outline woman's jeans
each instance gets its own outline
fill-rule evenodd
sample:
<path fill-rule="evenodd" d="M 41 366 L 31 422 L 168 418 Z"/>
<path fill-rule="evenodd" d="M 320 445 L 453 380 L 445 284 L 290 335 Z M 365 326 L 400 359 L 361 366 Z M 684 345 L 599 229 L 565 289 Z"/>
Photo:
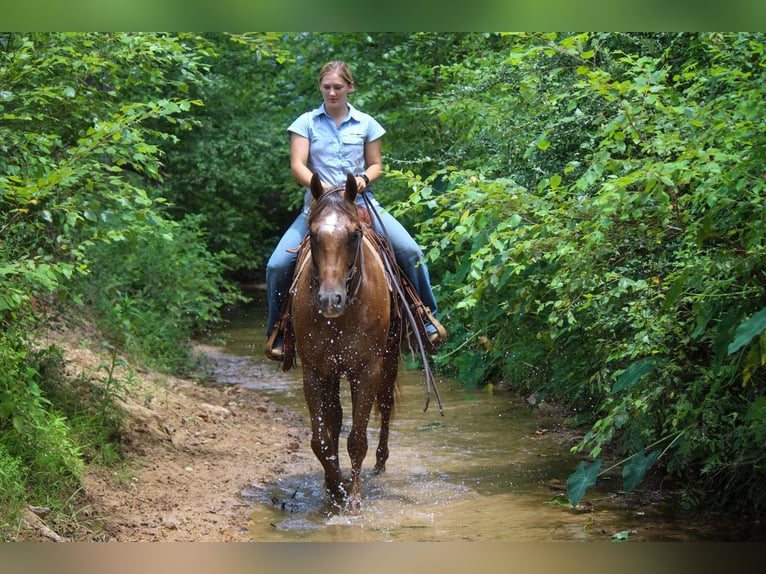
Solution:
<path fill-rule="evenodd" d="M 299 245 L 308 231 L 307 223 L 308 209 L 304 208 L 282 237 L 267 263 L 266 272 L 266 280 L 268 304 L 267 337 L 271 334 L 279 319 L 281 308 L 287 292 L 290 288 L 298 253 L 289 251 Z M 405 228 L 391 215 L 383 210 L 369 191 L 367 195 L 372 202 L 393 246 L 397 262 L 416 290 L 421 300 L 436 317 L 437 305 L 431 286 L 427 265 L 423 261 L 423 252 Z M 374 226 L 379 233 L 383 232 L 376 217 L 371 214 Z M 357 204 L 364 204 L 361 195 L 357 199 Z"/>

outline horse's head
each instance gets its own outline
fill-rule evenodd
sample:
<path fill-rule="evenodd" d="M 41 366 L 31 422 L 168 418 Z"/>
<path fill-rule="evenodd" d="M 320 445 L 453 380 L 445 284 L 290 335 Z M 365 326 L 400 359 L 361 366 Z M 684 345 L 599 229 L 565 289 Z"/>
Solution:
<path fill-rule="evenodd" d="M 321 314 L 329 318 L 334 318 L 340 316 L 349 302 L 358 283 L 361 272 L 362 228 L 354 201 L 358 191 L 355 178 L 348 174 L 345 189 L 323 190 L 319 177 L 315 173 L 311 181 L 310 189 L 315 200 L 308 218 L 308 223 L 313 266 L 318 285 L 317 305 Z"/>

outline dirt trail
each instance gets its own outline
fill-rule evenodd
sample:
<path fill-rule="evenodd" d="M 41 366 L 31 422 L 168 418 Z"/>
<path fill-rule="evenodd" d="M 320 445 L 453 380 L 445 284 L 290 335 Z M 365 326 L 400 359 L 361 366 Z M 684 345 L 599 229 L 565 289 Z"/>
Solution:
<path fill-rule="evenodd" d="M 143 371 L 133 373 L 122 406 L 127 412 L 123 442 L 126 464 L 118 469 L 91 468 L 84 480 L 84 488 L 77 500 L 82 509 L 75 520 L 63 525 L 56 524 L 54 518 L 29 513 L 24 537 L 32 540 L 161 541 L 250 541 L 247 490 L 267 483 L 286 471 L 292 463 L 307 455 L 308 430 L 300 415 L 287 411 L 254 391 L 235 386 L 208 384 Z M 94 376 L 105 359 L 88 346 L 78 344 L 83 335 L 58 328 L 48 335 L 47 344 L 54 343 L 64 351 L 67 377 Z M 227 358 L 216 347 L 197 347 L 208 370 L 214 372 Z M 115 373 L 127 380 L 128 372 Z"/>

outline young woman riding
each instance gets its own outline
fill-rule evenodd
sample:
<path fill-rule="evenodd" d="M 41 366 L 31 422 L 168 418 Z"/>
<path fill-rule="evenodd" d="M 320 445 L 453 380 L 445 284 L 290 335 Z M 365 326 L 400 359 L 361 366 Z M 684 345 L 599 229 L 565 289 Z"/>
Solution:
<path fill-rule="evenodd" d="M 313 173 L 318 174 L 325 189 L 344 187 L 348 173 L 355 175 L 359 193 L 356 201 L 363 204 L 362 191 L 372 201 L 393 246 L 397 262 L 414 287 L 424 305 L 436 316 L 437 304 L 432 290 L 428 268 L 423 261 L 423 252 L 408 232 L 392 215 L 381 209 L 372 192 L 371 184 L 380 177 L 382 170 L 381 138 L 386 131 L 375 119 L 352 106 L 347 98 L 355 89 L 354 80 L 347 64 L 342 61 L 331 61 L 323 66 L 319 75 L 319 88 L 324 101 L 318 108 L 300 115 L 287 129 L 290 136 L 291 172 L 297 182 L 305 188 L 309 188 Z M 302 211 L 284 234 L 267 263 L 266 280 L 268 295 L 267 339 L 277 326 L 283 302 L 290 287 L 297 255 L 292 249 L 298 246 L 308 231 L 306 221 L 312 196 L 307 190 Z M 426 330 L 432 344 L 437 346 L 444 341 L 447 331 L 437 322 L 426 321 Z M 268 357 L 281 361 L 283 357 L 282 340 L 279 336 L 267 353 Z M 378 222 L 373 220 L 376 230 L 382 232 Z"/>

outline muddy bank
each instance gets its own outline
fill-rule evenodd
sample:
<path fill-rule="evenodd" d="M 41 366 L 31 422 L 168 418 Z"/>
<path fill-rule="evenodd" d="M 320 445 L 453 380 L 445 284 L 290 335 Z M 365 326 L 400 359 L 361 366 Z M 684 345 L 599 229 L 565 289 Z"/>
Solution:
<path fill-rule="evenodd" d="M 51 514 L 40 516 L 29 513 L 21 536 L 22 540 L 97 541 L 135 542 L 140 541 L 249 541 L 250 506 L 244 498 L 248 490 L 271 482 L 307 451 L 305 424 L 299 415 L 288 411 L 252 390 L 237 386 L 226 386 L 139 371 L 131 374 L 122 406 L 126 412 L 122 449 L 126 461 L 120 467 L 109 469 L 90 467 L 84 479 L 84 487 L 76 499 L 77 515 L 59 523 Z M 60 329 L 47 334 L 47 344 L 55 344 L 64 351 L 67 377 L 93 376 L 105 359 L 98 352 L 79 343 L 87 338 L 68 330 Z M 213 347 L 199 347 L 203 365 L 210 371 L 226 367 L 219 362 L 229 360 Z M 127 379 L 129 372 L 123 371 L 115 375 Z"/>

